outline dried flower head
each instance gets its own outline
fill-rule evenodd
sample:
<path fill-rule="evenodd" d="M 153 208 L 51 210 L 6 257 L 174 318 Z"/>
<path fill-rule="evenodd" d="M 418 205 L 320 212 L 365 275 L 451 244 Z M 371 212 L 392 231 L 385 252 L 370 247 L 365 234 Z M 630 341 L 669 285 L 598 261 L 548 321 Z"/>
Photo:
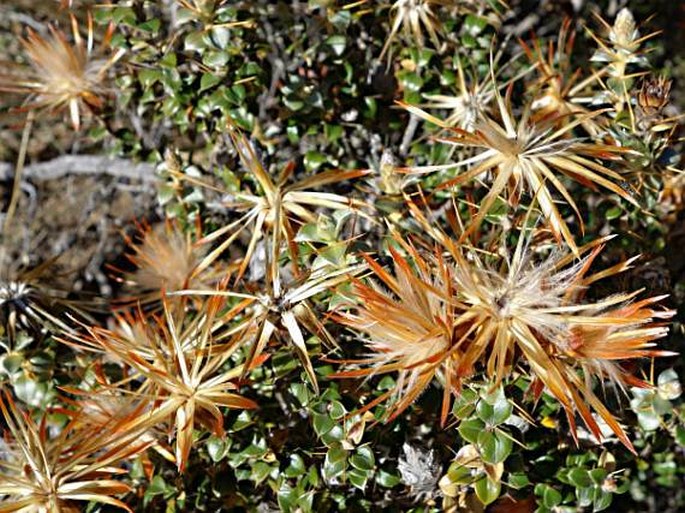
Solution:
<path fill-rule="evenodd" d="M 380 60 L 385 56 L 393 40 L 401 31 L 404 37 L 418 47 L 423 47 L 425 40 L 423 29 L 427 32 L 429 37 L 436 48 L 440 48 L 440 41 L 438 34 L 441 29 L 441 24 L 434 10 L 437 6 L 448 5 L 455 5 L 456 2 L 441 0 L 396 0 L 390 8 L 391 16 L 391 29 L 380 55 Z"/>
<path fill-rule="evenodd" d="M 637 94 L 637 104 L 641 111 L 643 116 L 650 117 L 658 115 L 668 103 L 670 98 L 670 93 L 672 85 L 672 81 L 663 76 L 651 77 L 644 79 Z"/>
<path fill-rule="evenodd" d="M 423 48 L 426 39 L 424 30 L 436 49 L 440 49 L 441 44 L 440 37 L 442 30 L 442 26 L 436 9 L 443 8 L 454 14 L 464 11 L 468 13 L 475 13 L 479 15 L 486 15 L 493 24 L 499 21 L 499 8 L 506 7 L 506 1 L 498 0 L 494 3 L 481 0 L 396 0 L 390 8 L 390 32 L 384 45 L 380 57 L 381 61 L 388 51 L 393 41 L 400 33 L 406 41 L 419 48 Z"/>
<path fill-rule="evenodd" d="M 445 109 L 451 111 L 448 117 L 437 123 L 440 127 L 443 123 L 452 127 L 456 127 L 466 130 L 473 130 L 477 122 L 489 109 L 495 97 L 493 80 L 490 75 L 480 80 L 469 81 L 468 82 L 460 60 L 457 65 L 458 79 L 458 94 L 453 96 L 441 95 L 423 95 L 429 101 L 420 107 L 427 109 Z M 423 119 L 433 122 L 432 117 L 420 109 L 409 105 L 405 105 L 406 109 Z"/>
<path fill-rule="evenodd" d="M 440 478 L 442 469 L 440 464 L 433 450 L 424 450 L 413 446 L 405 442 L 402 447 L 402 454 L 398 461 L 398 468 L 403 483 L 411 488 L 411 492 L 417 501 L 426 498 L 431 498 L 438 492 L 438 482 Z"/>
<path fill-rule="evenodd" d="M 410 258 L 405 258 L 394 249 L 390 249 L 394 262 L 394 275 L 367 256 L 367 262 L 379 282 L 354 280 L 352 297 L 354 307 L 335 316 L 338 322 L 365 336 L 364 342 L 369 352 L 366 358 L 346 362 L 363 365 L 358 369 L 342 371 L 332 375 L 339 378 L 370 376 L 387 373 L 398 373 L 397 385 L 364 408 L 368 409 L 383 401 L 389 400 L 388 421 L 402 413 L 436 379 L 443 384 L 442 423 L 446 420 L 451 402 L 452 387 L 456 386 L 455 371 L 459 361 L 458 354 L 452 350 L 458 346 L 463 333 L 453 330 L 453 319 L 458 316 L 458 303 L 451 300 L 455 295 L 452 277 L 453 268 L 443 259 L 438 251 L 428 259 L 424 258 L 416 248 L 395 234 L 394 240 L 406 251 Z"/>
<path fill-rule="evenodd" d="M 306 275 L 284 287 L 279 294 L 258 292 L 248 293 L 219 290 L 212 291 L 200 290 L 186 290 L 179 294 L 197 296 L 208 295 L 241 298 L 248 313 L 241 324 L 245 333 L 244 340 L 251 341 L 246 368 L 259 360 L 267 344 L 273 340 L 290 345 L 300 360 L 315 391 L 319 391 L 317 379 L 305 341 L 306 331 L 317 337 L 330 346 L 336 346 L 335 342 L 317 315 L 315 308 L 311 301 L 313 297 L 332 289 L 362 270 L 365 266 L 349 264 L 338 267 L 332 265 L 322 266 L 314 269 Z"/>
<path fill-rule="evenodd" d="M 273 180 L 258 158 L 249 141 L 231 122 L 229 132 L 234 146 L 244 166 L 257 182 L 261 190 L 254 193 L 242 192 L 230 196 L 234 200 L 226 203 L 227 208 L 241 213 L 240 218 L 206 235 L 199 243 L 212 243 L 221 239 L 220 244 L 201 261 L 194 272 L 201 273 L 216 261 L 233 243 L 242 232 L 251 226 L 253 232 L 235 279 L 240 279 L 246 271 L 260 239 L 264 237 L 266 244 L 266 279 L 272 296 L 280 297 L 281 286 L 279 260 L 284 251 L 289 256 L 295 272 L 299 274 L 298 259 L 298 249 L 294 239 L 298 227 L 305 223 L 315 222 L 317 217 L 313 209 L 317 207 L 333 210 L 355 210 L 365 205 L 361 201 L 330 192 L 316 192 L 309 189 L 363 176 L 369 173 L 365 170 L 331 170 L 308 177 L 290 185 L 286 184 L 294 171 L 294 163 L 287 165 L 282 171 L 277 181 Z M 182 175 L 182 179 L 207 187 L 211 187 L 201 181 Z"/>
<path fill-rule="evenodd" d="M 226 311 L 225 298 L 211 297 L 195 316 L 181 308 L 172 309 L 165 300 L 163 317 L 151 316 L 141 329 L 119 332 L 98 327 L 87 327 L 89 335 L 74 335 L 70 343 L 86 349 L 102 351 L 133 369 L 141 378 L 142 384 L 137 393 L 150 398 L 155 404 L 151 418 L 146 425 L 148 429 L 171 418 L 170 427 L 176 434 L 175 456 L 179 471 L 184 471 L 193 442 L 193 431 L 196 425 L 203 426 L 220 437 L 224 434 L 222 407 L 242 409 L 256 408 L 256 403 L 233 392 L 238 389 L 237 379 L 243 372 L 243 365 L 226 368 L 227 361 L 242 347 L 243 334 L 230 329 L 229 323 L 244 307 L 243 303 Z"/>
<path fill-rule="evenodd" d="M 122 462 L 143 451 L 149 444 L 140 440 L 139 417 L 142 413 L 136 410 L 127 413 L 110 416 L 103 422 L 93 422 L 83 419 L 78 411 L 66 412 L 70 420 L 64 427 L 49 427 L 45 416 L 37 425 L 28 413 L 19 410 L 8 393 L 3 390 L 5 398 L 0 395 L 0 407 L 8 430 L 5 434 L 5 452 L 0 459 L 0 471 L 2 478 L 0 485 L 0 496 L 5 496 L 0 505 L 0 509 L 5 512 L 39 513 L 46 512 L 82 512 L 86 502 L 106 504 L 131 511 L 117 496 L 130 492 L 131 487 L 113 477 L 126 472 L 121 466 Z"/>
<path fill-rule="evenodd" d="M 125 300 L 127 304 L 134 300 L 144 305 L 160 302 L 163 292 L 168 293 L 188 289 L 213 289 L 222 277 L 222 271 L 210 268 L 201 273 L 194 272 L 207 253 L 205 248 L 195 244 L 190 233 L 184 232 L 176 222 L 167 219 L 164 223 L 153 228 L 145 224 L 139 226 L 137 237 L 139 242 L 129 238 L 127 242 L 131 251 L 126 257 L 137 267 L 136 272 L 125 274 L 124 281 L 132 297 Z"/>
<path fill-rule="evenodd" d="M 103 106 L 104 82 L 108 71 L 123 54 L 123 50 L 118 50 L 106 58 L 100 58 L 95 55 L 93 36 L 93 19 L 88 15 L 88 33 L 86 42 L 81 36 L 76 18 L 72 14 L 71 19 L 72 24 L 73 42 L 69 42 L 67 35 L 59 29 L 50 26 L 47 38 L 29 29 L 27 38 L 22 41 L 29 60 L 30 67 L 7 74 L 0 74 L 0 91 L 19 93 L 27 95 L 24 107 L 28 110 L 48 109 L 52 111 L 68 109 L 73 128 L 79 130 L 81 119 L 81 110 L 85 107 L 96 110 Z M 112 25 L 102 41 L 102 51 L 108 46 L 113 30 Z"/>
<path fill-rule="evenodd" d="M 631 195 L 618 184 L 624 182 L 620 174 L 601 163 L 600 159 L 617 159 L 625 150 L 617 146 L 587 142 L 581 138 L 573 137 L 572 132 L 577 126 L 601 113 L 601 111 L 580 115 L 556 129 L 557 121 L 552 118 L 535 124 L 531 119 L 530 105 L 525 109 L 518 120 L 514 117 L 509 96 L 503 99 L 497 90 L 496 95 L 501 123 L 486 115 L 478 121 L 473 132 L 451 127 L 443 121 L 441 125 L 454 135 L 437 139 L 442 142 L 467 150 L 476 150 L 476 154 L 458 162 L 449 164 L 410 167 L 403 171 L 412 174 L 419 174 L 465 166 L 471 166 L 467 171 L 441 184 L 440 189 L 460 185 L 489 173 L 492 181 L 489 191 L 480 204 L 478 213 L 462 236 L 462 240 L 476 231 L 499 197 L 506 191 L 509 203 L 516 204 L 521 193 L 525 192 L 536 199 L 554 235 L 559 239 L 563 239 L 573 250 L 578 251 L 573 236 L 557 206 L 549 185 L 559 193 L 580 219 L 579 211 L 567 188 L 558 177 L 557 172 L 585 184 L 602 186 L 636 205 Z"/>
<path fill-rule="evenodd" d="M 669 330 L 661 323 L 675 312 L 653 307 L 663 296 L 634 301 L 638 293 L 620 293 L 598 301 L 584 301 L 587 288 L 593 282 L 628 269 L 632 260 L 589 275 L 589 268 L 601 249 L 601 241 L 579 248 L 580 254 L 591 250 L 590 255 L 572 265 L 573 255 L 555 251 L 543 259 L 536 257 L 530 247 L 530 237 L 522 235 L 513 254 L 507 254 L 496 263 L 472 249 L 460 245 L 419 218 L 427 232 L 432 234 L 442 247 L 426 260 L 409 244 L 395 236 L 395 240 L 411 257 L 413 266 L 397 252 L 392 253 L 396 268 L 394 275 L 370 261 L 374 273 L 388 291 L 373 284 L 355 283 L 352 309 L 337 316 L 341 322 L 367 336 L 363 341 L 371 354 L 365 359 L 347 362 L 362 367 L 337 373 L 337 377 L 369 376 L 386 372 L 398 372 L 398 386 L 363 408 L 368 409 L 391 397 L 395 397 L 392 418 L 409 405 L 435 379 L 444 386 L 443 420 L 449 411 L 450 395 L 458 392 L 461 383 L 483 368 L 486 376 L 496 384 L 509 375 L 516 364 L 524 362 L 539 385 L 535 390 L 540 393 L 544 385 L 561 404 L 573 429 L 577 411 L 593 435 L 601 439 L 600 427 L 590 411 L 595 411 L 629 449 L 633 447 L 622 429 L 594 391 L 594 382 L 607 380 L 620 388 L 641 382 L 622 368 L 619 361 L 670 354 L 653 349 L 654 341 L 666 335 Z"/>
<path fill-rule="evenodd" d="M 82 319 L 86 317 L 78 306 L 78 302 L 69 298 L 69 291 L 63 290 L 55 284 L 55 258 L 33 267 L 24 266 L 20 261 L 7 262 L 7 255 L 3 254 L 0 258 L 2 265 L 0 269 L 0 346 L 5 346 L 9 350 L 15 350 L 18 332 L 23 331 L 33 339 L 42 339 L 48 332 L 71 332 L 75 327 L 68 322 L 67 315 Z"/>
<path fill-rule="evenodd" d="M 675 315 L 673 310 L 657 309 L 652 306 L 665 298 L 660 296 L 634 301 L 639 292 L 621 293 L 596 301 L 584 300 L 588 286 L 596 281 L 629 269 L 633 259 L 589 275 L 592 262 L 601 251 L 603 239 L 580 248 L 580 253 L 591 251 L 589 255 L 571 266 L 572 255 L 557 250 L 544 259 L 536 258 L 529 246 L 529 238 L 522 235 L 514 252 L 497 268 L 487 264 L 476 252 L 470 251 L 466 254 L 449 239 L 443 238 L 450 254 L 456 262 L 455 287 L 460 293 L 458 297 L 469 310 L 455 326 L 477 324 L 477 335 L 465 351 L 461 360 L 460 375 L 467 375 L 475 370 L 476 361 L 487 360 L 486 373 L 496 383 L 506 375 L 519 354 L 531 369 L 532 373 L 565 408 L 570 425 L 575 428 L 575 411 L 579 413 L 590 431 L 601 441 L 599 426 L 590 411 L 595 411 L 627 447 L 632 450 L 632 444 L 612 415 L 593 391 L 595 381 L 610 383 L 621 388 L 628 383 L 640 383 L 620 366 L 620 361 L 671 354 L 653 349 L 656 340 L 665 336 L 669 331 L 662 321 Z"/>
<path fill-rule="evenodd" d="M 596 136 L 602 132 L 602 117 L 588 117 L 589 109 L 583 105 L 592 102 L 593 94 L 591 88 L 599 79 L 601 73 L 594 73 L 584 78 L 581 68 L 572 69 L 571 59 L 576 35 L 572 27 L 572 20 L 567 18 L 563 23 L 556 40 L 550 40 L 547 47 L 543 47 L 538 38 L 533 39 L 532 46 L 522 42 L 523 48 L 538 76 L 537 80 L 533 83 L 534 99 L 530 107 L 535 114 L 534 120 L 555 118 L 561 127 L 570 118 L 580 116 L 582 120 L 581 125 L 591 136 Z"/>

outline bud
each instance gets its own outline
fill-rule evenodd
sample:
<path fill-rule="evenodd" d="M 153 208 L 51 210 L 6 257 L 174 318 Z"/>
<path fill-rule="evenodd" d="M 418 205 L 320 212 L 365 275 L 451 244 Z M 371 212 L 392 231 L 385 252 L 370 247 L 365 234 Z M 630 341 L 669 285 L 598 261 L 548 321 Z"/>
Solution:
<path fill-rule="evenodd" d="M 631 53 L 636 51 L 640 44 L 636 42 L 639 38 L 639 32 L 636 27 L 635 19 L 629 9 L 623 8 L 618 14 L 610 33 L 610 39 L 617 49 L 621 49 Z"/>
<path fill-rule="evenodd" d="M 672 83 L 673 82 L 660 75 L 660 77 L 651 77 L 643 81 L 640 89 L 637 94 L 637 103 L 644 113 L 649 116 L 657 114 L 668 104 Z"/>

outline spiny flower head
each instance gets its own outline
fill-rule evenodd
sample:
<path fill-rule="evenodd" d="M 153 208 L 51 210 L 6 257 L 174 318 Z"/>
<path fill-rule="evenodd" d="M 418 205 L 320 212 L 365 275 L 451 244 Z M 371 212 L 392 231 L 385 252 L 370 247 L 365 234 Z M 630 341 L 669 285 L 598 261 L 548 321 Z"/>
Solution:
<path fill-rule="evenodd" d="M 566 411 L 570 425 L 575 428 L 575 411 L 579 412 L 588 429 L 600 440 L 601 434 L 592 409 L 604 420 L 624 444 L 632 450 L 632 445 L 613 416 L 593 391 L 594 380 L 608 380 L 620 387 L 641 382 L 622 368 L 619 361 L 668 354 L 654 349 L 654 341 L 666 335 L 668 329 L 661 323 L 675 312 L 653 307 L 663 296 L 634 301 L 637 293 L 621 293 L 596 301 L 584 301 L 585 290 L 591 283 L 629 268 L 631 260 L 589 275 L 589 268 L 601 249 L 601 242 L 580 247 L 580 254 L 592 250 L 589 256 L 572 265 L 573 255 L 555 252 L 542 259 L 535 256 L 526 236 L 522 235 L 513 254 L 503 257 L 497 265 L 474 249 L 460 244 L 428 225 L 425 218 L 419 218 L 441 247 L 429 260 L 419 257 L 411 245 L 396 240 L 412 257 L 412 266 L 396 252 L 391 253 L 397 266 L 394 275 L 374 263 L 370 267 L 388 290 L 360 283 L 355 285 L 352 311 L 338 315 L 341 322 L 366 335 L 363 341 L 371 353 L 367 359 L 347 362 L 363 366 L 359 369 L 339 372 L 336 377 L 370 376 L 378 373 L 395 372 L 399 373 L 399 386 L 366 406 L 370 408 L 394 394 L 398 397 L 392 407 L 402 412 L 435 378 L 444 386 L 443 420 L 447 414 L 451 394 L 457 393 L 464 380 L 473 377 L 482 366 L 487 378 L 496 384 L 511 374 L 518 362 L 527 366 L 536 383 L 547 388 Z"/>
<path fill-rule="evenodd" d="M 468 82 L 460 60 L 457 65 L 458 77 L 458 94 L 452 96 L 431 94 L 423 96 L 429 101 L 421 106 L 425 109 L 445 109 L 451 111 L 450 115 L 442 121 L 437 119 L 438 126 L 444 124 L 466 130 L 473 130 L 477 122 L 488 110 L 495 97 L 493 81 L 489 75 L 483 79 Z M 408 110 L 419 117 L 432 122 L 436 119 L 431 116 L 421 109 L 407 104 L 401 104 Z"/>
<path fill-rule="evenodd" d="M 104 82 L 108 71 L 123 54 L 123 50 L 116 51 L 107 58 L 99 58 L 95 56 L 93 37 L 93 21 L 89 14 L 87 42 L 81 37 L 76 17 L 71 16 L 73 42 L 69 41 L 67 35 L 61 30 L 51 26 L 47 38 L 28 28 L 28 36 L 22 41 L 29 60 L 29 67 L 11 74 L 0 74 L 0 91 L 13 92 L 27 95 L 24 107 L 29 110 L 48 109 L 54 111 L 68 109 L 73 128 L 78 131 L 81 121 L 81 110 L 85 107 L 97 110 L 103 106 Z M 113 27 L 110 27 L 102 43 L 103 50 L 109 43 Z"/>
<path fill-rule="evenodd" d="M 260 360 L 267 344 L 274 340 L 291 346 L 300 360 L 315 391 L 319 392 L 318 383 L 304 337 L 306 331 L 318 337 L 330 346 L 336 346 L 335 342 L 316 313 L 312 298 L 327 291 L 348 280 L 363 269 L 363 265 L 350 264 L 338 266 L 330 264 L 316 267 L 305 275 L 294 281 L 285 285 L 276 296 L 275 291 L 259 291 L 237 292 L 219 289 L 214 291 L 198 290 L 185 290 L 178 294 L 196 296 L 219 296 L 241 298 L 246 314 L 238 329 L 245 334 L 244 340 L 249 341 L 250 348 L 245 370 Z"/>
<path fill-rule="evenodd" d="M 442 381 L 444 388 L 442 422 L 446 420 L 451 400 L 451 387 L 456 384 L 455 371 L 459 361 L 455 341 L 454 318 L 458 315 L 459 305 L 451 300 L 455 297 L 452 274 L 454 270 L 438 252 L 425 259 L 416 248 L 395 234 L 393 241 L 406 251 L 410 258 L 405 258 L 396 250 L 390 249 L 394 264 L 394 273 L 388 272 L 371 258 L 366 259 L 376 281 L 353 280 L 352 309 L 337 314 L 338 322 L 364 335 L 364 343 L 370 354 L 365 359 L 346 362 L 364 365 L 361 369 L 338 372 L 334 377 L 355 377 L 398 372 L 398 384 L 395 388 L 367 406 L 369 408 L 386 399 L 390 399 L 389 421 L 400 414 L 435 380 Z"/>
<path fill-rule="evenodd" d="M 125 275 L 124 282 L 132 296 L 127 302 L 134 300 L 144 305 L 160 301 L 162 292 L 170 293 L 190 288 L 194 289 L 211 288 L 220 280 L 219 274 L 212 267 L 199 274 L 195 272 L 207 252 L 205 248 L 196 244 L 190 233 L 185 233 L 177 223 L 167 219 L 163 225 L 152 228 L 146 224 L 140 225 L 138 232 L 139 242 L 127 239 L 131 252 L 126 256 L 137 267 L 136 271 Z"/>
<path fill-rule="evenodd" d="M 116 413 L 107 417 L 103 423 L 86 419 L 77 411 L 66 412 L 70 421 L 64 426 L 49 427 L 45 416 L 38 425 L 28 413 L 20 411 L 8 393 L 3 390 L 4 398 L 0 394 L 0 409 L 6 423 L 5 444 L 0 464 L 0 495 L 5 497 L 0 503 L 0 510 L 7 512 L 37 513 L 65 511 L 70 512 L 81 511 L 85 501 L 111 505 L 127 511 L 132 510 L 116 496 L 131 492 L 131 487 L 113 477 L 125 473 L 120 463 L 144 450 L 149 444 L 140 440 L 139 418 L 142 412 L 138 409 L 122 414 Z"/>
<path fill-rule="evenodd" d="M 254 193 L 247 191 L 229 195 L 235 200 L 226 203 L 227 209 L 240 212 L 240 218 L 211 232 L 198 242 L 202 244 L 222 240 L 198 265 L 195 272 L 201 273 L 217 260 L 233 243 L 239 235 L 250 228 L 252 232 L 246 251 L 241 261 L 236 278 L 238 280 L 243 276 L 257 247 L 258 241 L 263 238 L 266 243 L 266 274 L 267 284 L 273 297 L 280 297 L 281 285 L 279 261 L 284 252 L 289 256 L 295 272 L 299 274 L 298 259 L 298 248 L 294 239 L 298 227 L 305 223 L 314 222 L 318 219 L 314 209 L 321 208 L 340 211 L 357 209 L 364 206 L 364 202 L 335 193 L 314 191 L 310 189 L 364 176 L 370 172 L 366 170 L 331 170 L 304 178 L 294 183 L 287 183 L 294 171 L 294 163 L 288 164 L 275 182 L 261 163 L 248 139 L 229 121 L 229 134 L 240 159 L 247 171 L 257 182 L 259 189 Z M 207 187 L 212 187 L 200 181 L 181 174 L 182 179 Z"/>
<path fill-rule="evenodd" d="M 70 299 L 68 290 L 63 290 L 55 279 L 55 267 L 56 259 L 51 259 L 33 267 L 24 265 L 19 259 L 12 260 L 4 247 L 0 251 L 0 346 L 4 345 L 10 351 L 17 349 L 16 344 L 18 332 L 23 331 L 34 339 L 41 339 L 49 332 L 69 332 L 74 330 L 74 326 L 69 323 L 66 315 L 82 319 L 87 316 L 78 308 L 78 302 Z"/>
<path fill-rule="evenodd" d="M 571 59 L 576 35 L 571 25 L 572 19 L 565 19 L 555 41 L 551 40 L 546 48 L 541 45 L 539 39 L 535 38 L 530 46 L 523 41 L 521 44 L 539 78 L 533 83 L 534 99 L 531 105 L 535 120 L 554 118 L 560 126 L 568 122 L 568 119 L 580 116 L 582 120 L 581 125 L 593 138 L 602 132 L 602 117 L 588 117 L 589 109 L 583 105 L 592 102 L 591 86 L 599 81 L 601 73 L 594 73 L 584 77 L 581 69 L 571 69 Z"/>
<path fill-rule="evenodd" d="M 438 34 L 441 29 L 441 24 L 434 10 L 437 6 L 446 5 L 456 5 L 455 1 L 435 0 L 396 0 L 390 8 L 391 16 L 391 29 L 380 55 L 380 60 L 384 57 L 395 37 L 401 31 L 404 37 L 419 48 L 423 47 L 425 40 L 423 29 L 427 32 L 434 46 L 439 49 L 440 41 Z"/>
<path fill-rule="evenodd" d="M 513 255 L 505 257 L 497 267 L 487 263 L 478 253 L 456 246 L 451 239 L 442 238 L 456 264 L 455 285 L 460 300 L 467 308 L 465 314 L 455 322 L 455 326 L 477 326 L 473 340 L 464 351 L 459 375 L 474 373 L 476 362 L 485 360 L 487 377 L 497 382 L 507 375 L 515 362 L 522 357 L 534 375 L 564 407 L 570 424 L 575 427 L 574 413 L 578 411 L 589 429 L 597 438 L 602 439 L 599 427 L 590 410 L 594 410 L 609 426 L 624 444 L 632 450 L 632 445 L 619 424 L 593 391 L 594 380 L 607 380 L 621 388 L 627 383 L 641 383 L 621 367 L 619 361 L 671 354 L 653 349 L 654 341 L 669 333 L 662 320 L 673 317 L 674 311 L 652 307 L 665 297 L 660 296 L 634 301 L 639 292 L 620 293 L 595 301 L 584 300 L 589 284 L 629 269 L 634 258 L 590 275 L 588 271 L 607 239 L 600 240 L 580 248 L 580 253 L 591 252 L 584 258 L 573 264 L 571 254 L 555 250 L 544 259 L 534 256 L 528 236 L 521 235 Z"/>
<path fill-rule="evenodd" d="M 244 373 L 242 364 L 226 368 L 228 361 L 241 347 L 242 333 L 233 333 L 228 323 L 244 308 L 243 304 L 227 310 L 224 298 L 216 296 L 206 301 L 204 307 L 194 315 L 182 308 L 172 308 L 165 300 L 163 316 L 152 316 L 147 319 L 147 329 L 132 330 L 128 334 L 97 327 L 87 327 L 89 335 L 74 336 L 71 343 L 87 349 L 105 352 L 130 368 L 139 376 L 142 383 L 137 393 L 150 398 L 155 405 L 147 428 L 170 419 L 170 428 L 175 432 L 176 444 L 175 455 L 178 468 L 181 473 L 185 468 L 193 442 L 194 426 L 203 426 L 218 436 L 224 435 L 222 407 L 245 409 L 256 408 L 256 403 L 236 393 L 238 388 L 237 379 Z"/>
<path fill-rule="evenodd" d="M 396 0 L 390 8 L 390 32 L 381 52 L 380 59 L 384 57 L 394 39 L 401 33 L 406 41 L 416 47 L 421 48 L 425 45 L 425 31 L 435 48 L 439 50 L 441 45 L 440 37 L 442 27 L 437 10 L 442 7 L 452 14 L 457 14 L 461 12 L 474 13 L 481 15 L 488 11 L 485 15 L 492 24 L 499 22 L 500 8 L 505 8 L 507 4 L 504 0 L 496 0 L 496 2 L 489 2 L 481 0 Z"/>
<path fill-rule="evenodd" d="M 580 116 L 558 128 L 555 122 L 548 120 L 538 123 L 532 122 L 529 104 L 518 119 L 514 117 L 509 96 L 505 99 L 495 90 L 501 122 L 487 116 L 478 121 L 473 132 L 442 124 L 454 136 L 437 139 L 465 150 L 475 151 L 475 155 L 452 164 L 409 167 L 404 172 L 418 174 L 465 166 L 470 166 L 467 171 L 438 186 L 444 188 L 461 185 L 491 172 L 491 188 L 480 204 L 478 213 L 462 235 L 462 241 L 476 231 L 499 197 L 506 191 L 510 203 L 516 204 L 520 195 L 525 192 L 536 199 L 553 233 L 558 239 L 562 239 L 577 253 L 577 248 L 572 234 L 557 206 L 551 190 L 556 190 L 580 218 L 579 210 L 566 187 L 556 174 L 561 174 L 585 184 L 592 185 L 597 184 L 636 204 L 631 195 L 618 184 L 624 182 L 620 174 L 601 163 L 600 159 L 617 159 L 624 150 L 616 146 L 589 142 L 572 136 L 573 129 L 585 121 L 601 113 L 600 111 Z"/>

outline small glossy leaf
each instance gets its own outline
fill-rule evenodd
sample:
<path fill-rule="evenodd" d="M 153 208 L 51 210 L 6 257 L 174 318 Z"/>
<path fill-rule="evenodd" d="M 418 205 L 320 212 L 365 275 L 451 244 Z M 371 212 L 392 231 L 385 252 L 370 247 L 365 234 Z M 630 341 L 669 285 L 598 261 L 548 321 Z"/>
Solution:
<path fill-rule="evenodd" d="M 574 468 L 569 471 L 567 475 L 569 480 L 572 485 L 579 488 L 591 486 L 592 484 L 592 480 L 589 473 L 586 469 L 578 468 Z"/>
<path fill-rule="evenodd" d="M 560 492 L 551 486 L 543 483 L 540 483 L 535 486 L 535 494 L 542 499 L 542 504 L 547 508 L 551 509 L 561 504 L 562 500 L 562 496 Z"/>
<path fill-rule="evenodd" d="M 306 471 L 306 467 L 303 459 L 300 455 L 296 454 L 290 454 L 290 462 L 289 466 L 285 469 L 284 474 L 287 477 L 297 477 L 303 475 Z"/>
<path fill-rule="evenodd" d="M 477 497 L 486 506 L 492 503 L 499 497 L 501 489 L 501 483 L 490 479 L 489 477 L 485 476 L 478 480 L 474 485 Z"/>
<path fill-rule="evenodd" d="M 479 434 L 485 429 L 485 424 L 481 420 L 477 419 L 468 419 L 462 421 L 459 426 L 458 430 L 461 436 L 467 441 L 471 443 L 477 443 Z"/>
<path fill-rule="evenodd" d="M 217 75 L 210 73 L 204 73 L 201 78 L 200 85 L 200 92 L 204 91 L 216 85 L 221 81 L 221 77 Z"/>
<path fill-rule="evenodd" d="M 505 461 L 511 452 L 512 448 L 512 441 L 506 436 L 500 432 L 493 432 L 485 430 L 479 433 L 477 443 L 479 450 L 484 461 L 493 464 Z"/>
<path fill-rule="evenodd" d="M 372 450 L 367 446 L 357 448 L 356 453 L 351 456 L 349 460 L 351 465 L 355 468 L 365 471 L 372 471 L 375 467 L 375 459 Z"/>
<path fill-rule="evenodd" d="M 384 470 L 380 470 L 376 476 L 376 482 L 381 486 L 387 488 L 391 488 L 399 484 L 401 481 L 399 476 L 392 474 Z"/>

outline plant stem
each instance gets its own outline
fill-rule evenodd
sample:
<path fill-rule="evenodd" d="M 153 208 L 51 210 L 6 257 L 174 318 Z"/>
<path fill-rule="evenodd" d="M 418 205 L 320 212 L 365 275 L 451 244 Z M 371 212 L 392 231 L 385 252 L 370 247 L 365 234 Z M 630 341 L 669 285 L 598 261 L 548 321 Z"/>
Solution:
<path fill-rule="evenodd" d="M 25 125 L 23 130 L 20 148 L 15 170 L 14 180 L 9 205 L 5 217 L 2 230 L 3 235 L 7 234 L 18 203 L 21 186 L 22 174 L 24 167 L 29 140 L 35 116 L 35 112 L 31 109 L 27 115 Z"/>

